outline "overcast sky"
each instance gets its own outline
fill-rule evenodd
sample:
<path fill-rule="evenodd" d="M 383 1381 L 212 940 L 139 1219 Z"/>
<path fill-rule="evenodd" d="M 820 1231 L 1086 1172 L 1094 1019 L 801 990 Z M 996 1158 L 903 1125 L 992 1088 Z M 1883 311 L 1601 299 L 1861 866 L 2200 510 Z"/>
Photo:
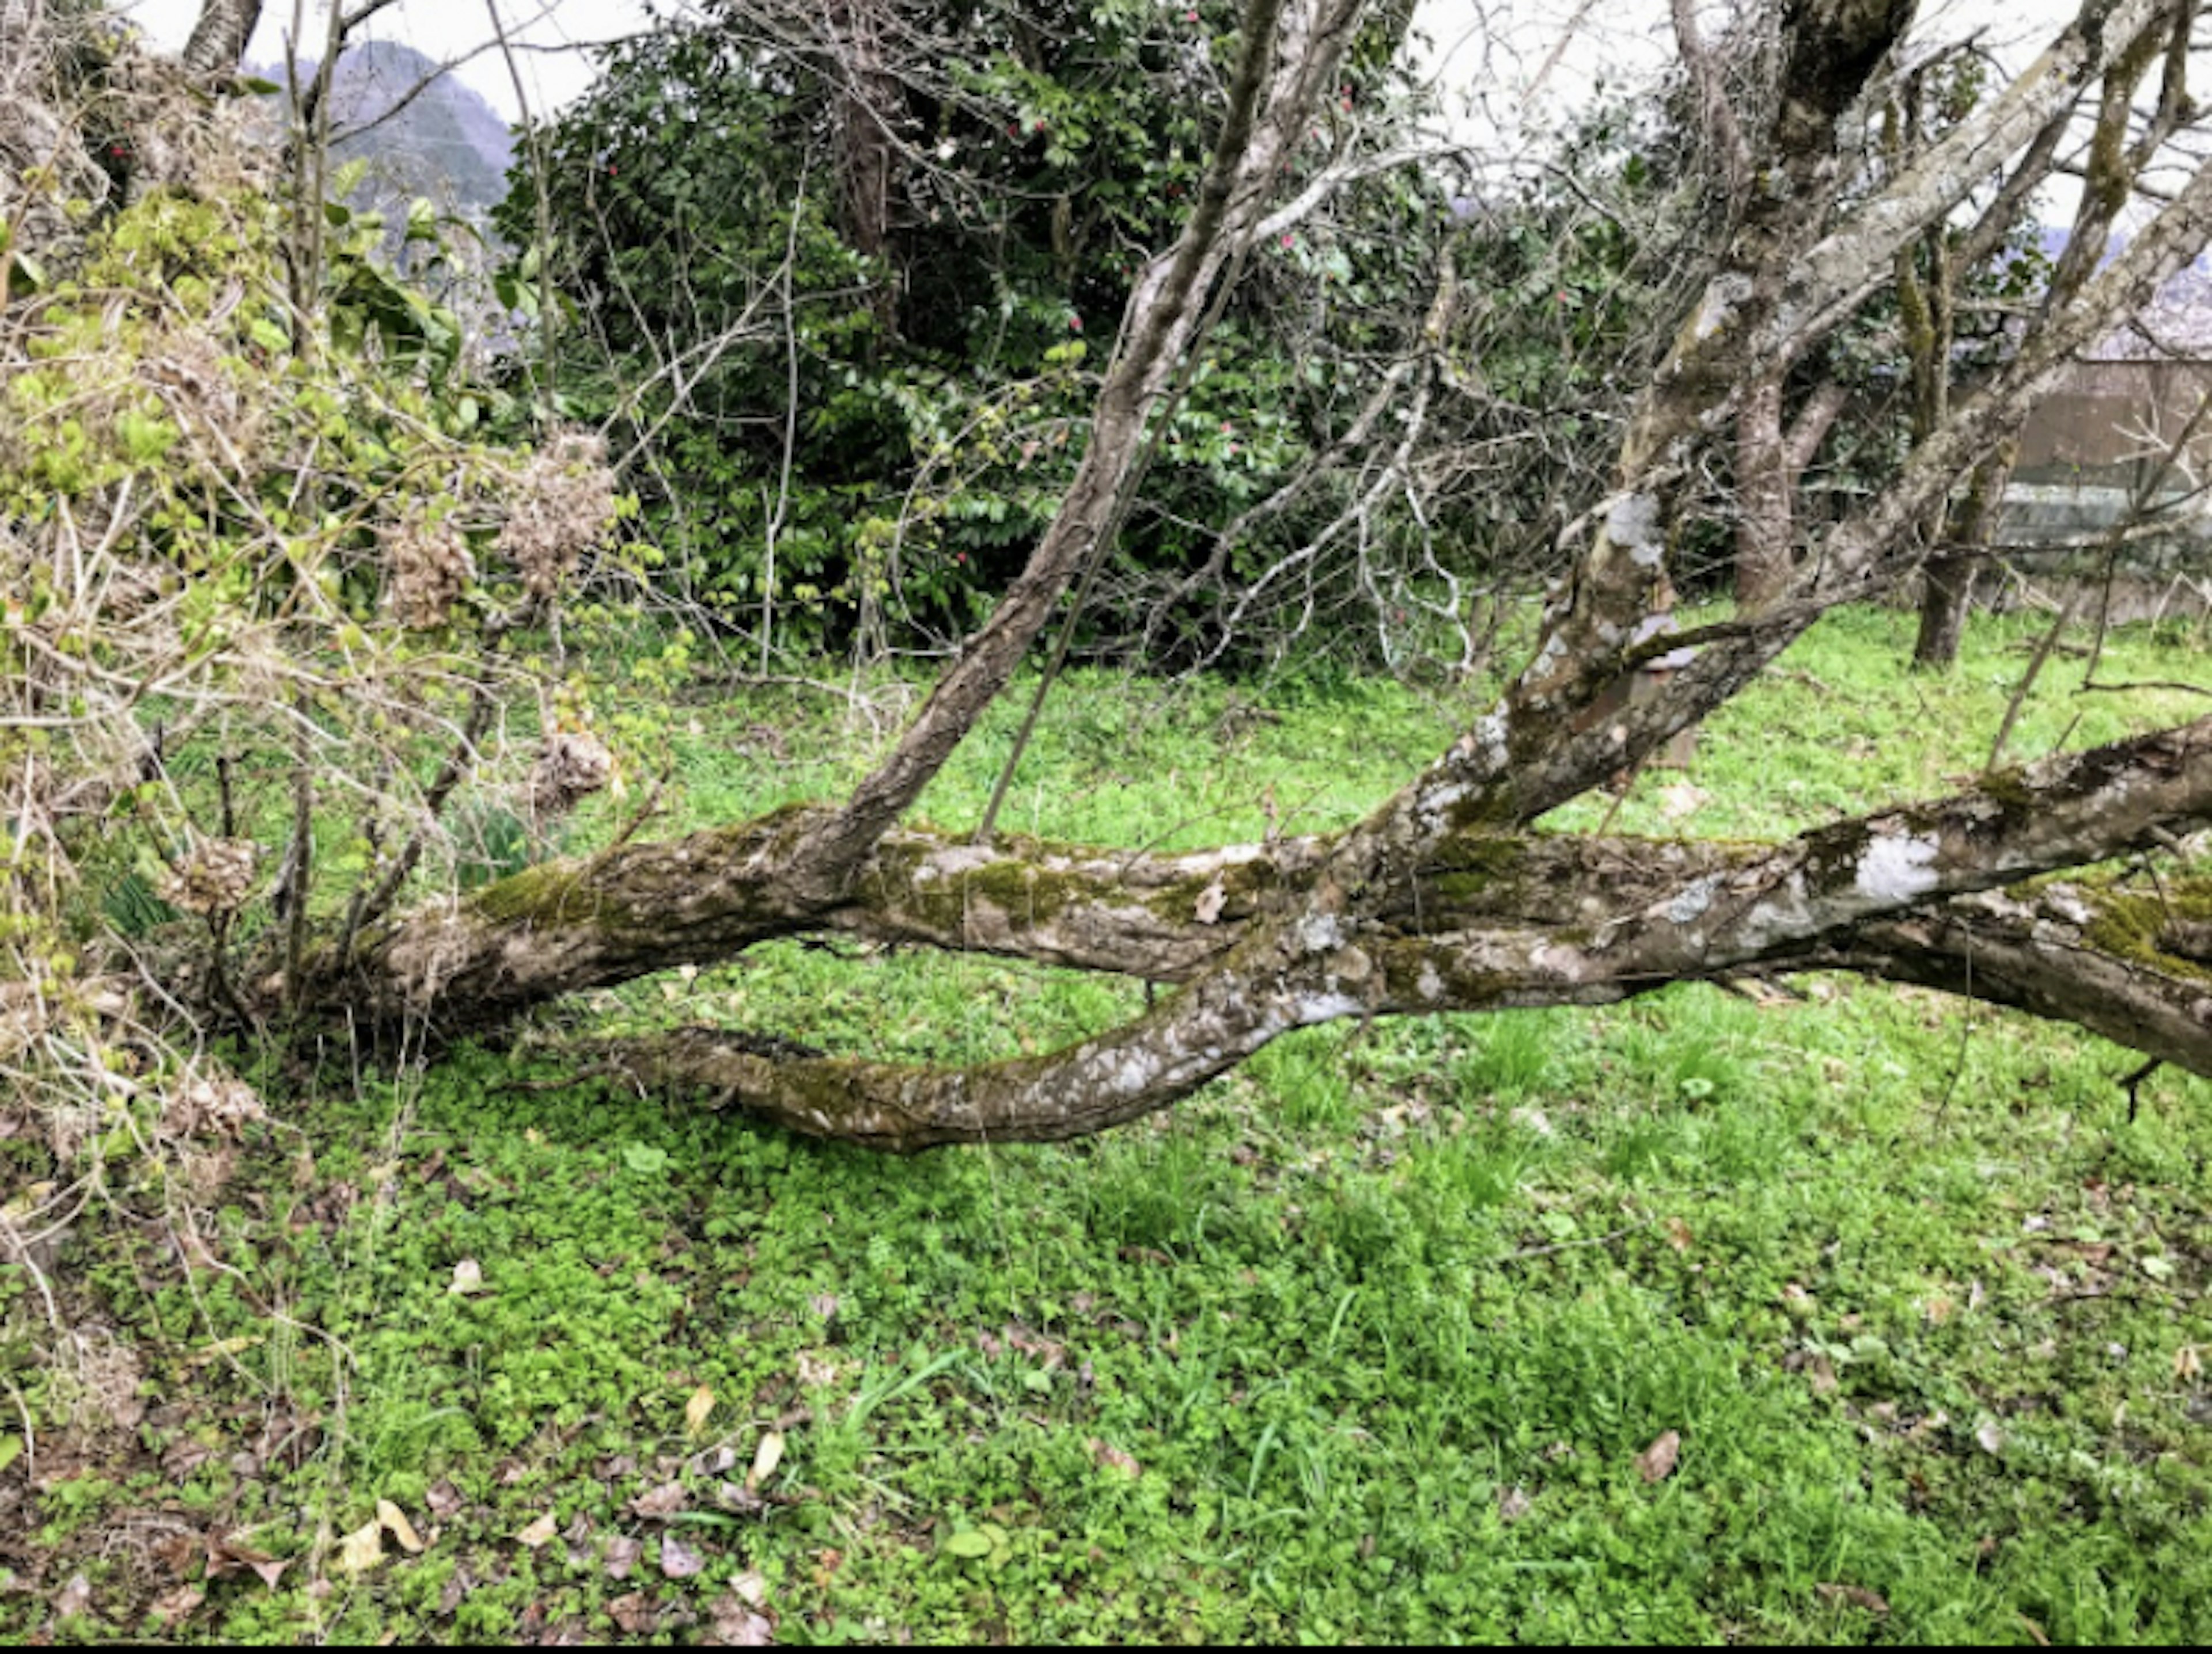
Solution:
<path fill-rule="evenodd" d="M 1664 64 L 1670 49 L 1666 0 L 1422 0 L 1417 24 L 1437 43 L 1437 70 L 1455 102 L 1479 101 L 1487 123 L 1511 122 L 1534 91 L 1534 107 L 1553 112 L 1588 96 L 1598 81 L 1632 84 Z M 684 11 L 680 0 L 402 0 L 370 21 L 365 34 L 403 41 L 441 59 L 476 52 L 457 72 L 512 120 L 518 107 L 506 65 L 487 45 L 494 37 L 489 8 L 495 3 L 511 36 L 529 47 L 519 56 L 526 88 L 535 107 L 554 107 L 580 93 L 592 72 L 579 45 L 647 27 L 653 16 Z M 1958 38 L 1979 28 L 1994 45 L 2046 37 L 2073 9 L 2072 0 L 1923 0 L 1920 33 L 1928 39 Z M 282 60 L 285 36 L 296 28 L 309 40 L 319 37 L 325 0 L 268 0 L 252 55 L 263 61 Z M 199 0 L 128 0 L 124 8 L 157 43 L 180 47 L 199 9 Z M 1725 9 L 1701 3 L 1717 25 Z"/>

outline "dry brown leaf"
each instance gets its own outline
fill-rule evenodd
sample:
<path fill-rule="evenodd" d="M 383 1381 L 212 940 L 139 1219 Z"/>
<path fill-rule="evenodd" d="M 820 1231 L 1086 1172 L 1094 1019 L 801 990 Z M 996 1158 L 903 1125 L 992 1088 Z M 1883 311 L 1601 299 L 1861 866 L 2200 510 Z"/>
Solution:
<path fill-rule="evenodd" d="M 185 1618 L 204 1601 L 204 1593 L 192 1586 L 185 1585 L 176 1588 L 155 1599 L 150 1607 L 151 1615 L 166 1627 L 172 1626 Z"/>
<path fill-rule="evenodd" d="M 1201 893 L 1195 905 L 1194 916 L 1198 923 L 1211 925 L 1218 921 L 1225 904 L 1225 891 L 1221 878 L 1218 875 Z"/>
<path fill-rule="evenodd" d="M 235 1534 L 214 1544 L 210 1549 L 208 1578 L 220 1578 L 242 1566 L 254 1572 L 266 1586 L 274 1589 L 291 1565 L 289 1560 L 280 1560 L 242 1542 Z"/>
<path fill-rule="evenodd" d="M 2197 1378 L 2203 1374 L 2203 1364 L 2199 1347 L 2185 1345 L 2177 1348 L 2172 1365 L 2173 1374 L 2177 1379 L 2186 1380 Z"/>
<path fill-rule="evenodd" d="M 1663 1226 L 1668 1244 L 1680 1253 L 1686 1253 L 1692 1243 L 1692 1233 L 1685 1221 L 1678 1217 L 1668 1218 Z"/>
<path fill-rule="evenodd" d="M 780 1465 L 785 1451 L 786 1440 L 781 1432 L 771 1431 L 763 1435 L 757 1448 L 752 1467 L 746 1480 L 747 1488 L 757 1490 L 764 1484 Z"/>
<path fill-rule="evenodd" d="M 704 1559 L 701 1554 L 690 1549 L 672 1535 L 661 1540 L 659 1567 L 664 1576 L 672 1580 L 688 1578 L 697 1575 L 704 1567 Z"/>
<path fill-rule="evenodd" d="M 1832 1603 L 1846 1603 L 1877 1615 L 1887 1615 L 1890 1611 L 1889 1603 L 1877 1593 L 1859 1585 L 1822 1583 L 1815 1586 L 1816 1594 L 1823 1600 Z"/>
<path fill-rule="evenodd" d="M 686 1435 L 696 1438 L 701 1433 L 715 1404 L 715 1397 L 710 1387 L 702 1384 L 693 1392 L 687 1403 L 685 1410 Z"/>
<path fill-rule="evenodd" d="M 730 1646 L 769 1646 L 774 1642 L 772 1621 L 735 1595 L 727 1595 L 717 1600 L 709 1611 L 712 1634 L 721 1645 Z"/>
<path fill-rule="evenodd" d="M 1680 1456 L 1680 1442 L 1679 1433 L 1670 1430 L 1661 1435 L 1635 1459 L 1636 1466 L 1643 1480 L 1648 1484 L 1655 1484 L 1670 1475 L 1676 1466 Z"/>
<path fill-rule="evenodd" d="M 688 1492 L 679 1481 L 670 1481 L 630 1500 L 629 1507 L 634 1515 L 647 1520 L 665 1521 L 683 1510 L 688 1502 Z"/>
<path fill-rule="evenodd" d="M 604 1569 L 609 1577 L 617 1580 L 627 1579 L 642 1554 L 642 1541 L 625 1536 L 617 1536 L 608 1539 L 604 1554 Z"/>
<path fill-rule="evenodd" d="M 1814 1395 L 1825 1397 L 1832 1393 L 1838 1388 L 1838 1380 L 1832 1361 L 1825 1354 L 1814 1356 L 1810 1367 L 1810 1384 Z"/>
<path fill-rule="evenodd" d="M 764 1607 L 769 1595 L 766 1581 L 757 1570 L 748 1569 L 733 1577 L 728 1583 L 730 1590 L 747 1606 L 756 1609 Z"/>
<path fill-rule="evenodd" d="M 425 1545 L 405 1515 L 390 1500 L 380 1500 L 376 1508 L 378 1522 L 408 1554 L 421 1554 Z"/>
<path fill-rule="evenodd" d="M 1501 1493 L 1498 1500 L 1498 1512 L 1501 1522 L 1510 1526 L 1527 1514 L 1533 1506 L 1533 1500 L 1522 1487 L 1516 1487 Z"/>
<path fill-rule="evenodd" d="M 607 1603 L 606 1610 L 620 1629 L 630 1636 L 648 1636 L 659 1629 L 659 1615 L 650 1598 L 642 1591 L 632 1591 Z"/>
<path fill-rule="evenodd" d="M 1103 1468 L 1111 1469 L 1132 1479 L 1139 1478 L 1142 1473 L 1140 1463 L 1126 1451 L 1097 1438 L 1087 1438 L 1086 1444 L 1095 1462 Z"/>
<path fill-rule="evenodd" d="M 79 1572 L 72 1575 L 55 1598 L 54 1609 L 57 1617 L 64 1619 L 84 1614 L 88 1610 L 91 1599 L 91 1589 L 88 1579 L 84 1573 Z"/>
<path fill-rule="evenodd" d="M 553 1539 L 557 1530 L 554 1515 L 550 1512 L 530 1524 L 514 1536 L 518 1542 L 532 1549 L 541 1548 Z"/>
<path fill-rule="evenodd" d="M 355 1573 L 366 1572 L 378 1566 L 384 1559 L 382 1524 L 373 1519 L 368 1524 L 345 1536 L 340 1543 L 337 1566 L 343 1572 Z"/>

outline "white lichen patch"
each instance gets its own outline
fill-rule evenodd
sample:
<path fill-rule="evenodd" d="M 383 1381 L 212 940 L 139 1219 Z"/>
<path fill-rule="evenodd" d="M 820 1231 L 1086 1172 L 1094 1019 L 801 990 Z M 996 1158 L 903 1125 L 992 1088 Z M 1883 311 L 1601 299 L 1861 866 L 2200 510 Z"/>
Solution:
<path fill-rule="evenodd" d="M 1709 875 L 1698 879 L 1681 891 L 1668 905 L 1665 914 L 1671 922 L 1677 924 L 1686 924 L 1702 917 L 1711 907 L 1720 882 L 1717 876 Z"/>
<path fill-rule="evenodd" d="M 1473 730 L 1478 752 L 1486 768 L 1495 771 L 1504 767 L 1509 756 L 1509 724 L 1504 704 L 1502 700 L 1492 711 L 1477 721 Z"/>
<path fill-rule="evenodd" d="M 1881 907 L 1909 903 L 1937 889 L 1942 881 L 1934 866 L 1942 848 L 1938 840 L 1930 835 L 1897 833 L 1873 838 L 1866 846 L 1859 860 L 1853 887 L 1858 895 Z"/>
<path fill-rule="evenodd" d="M 1302 918 L 1297 927 L 1297 936 L 1300 946 L 1307 953 L 1321 953 L 1332 950 L 1340 946 L 1344 941 L 1342 927 L 1334 914 L 1313 914 Z"/>
<path fill-rule="evenodd" d="M 994 859 L 994 853 L 988 848 L 976 845 L 955 845 L 934 851 L 917 867 L 915 876 L 917 883 L 942 876 L 957 875 L 978 870 L 991 864 Z"/>
<path fill-rule="evenodd" d="M 1366 1009 L 1364 1002 L 1352 996 L 1337 992 L 1321 992 L 1302 997 L 1297 1007 L 1298 1022 L 1304 1026 L 1316 1026 L 1327 1022 L 1363 1015 Z"/>
<path fill-rule="evenodd" d="M 1690 332 L 1692 341 L 1702 342 L 1714 336 L 1727 325 L 1752 290 L 1751 279 L 1741 273 L 1732 272 L 1717 277 L 1708 284 L 1691 323 Z"/>
<path fill-rule="evenodd" d="M 1443 997 L 1445 985 L 1432 963 L 1425 961 L 1416 984 L 1417 991 L 1425 1002 L 1434 1003 Z"/>
<path fill-rule="evenodd" d="M 1627 551 L 1632 562 L 1640 566 L 1655 566 L 1664 559 L 1664 544 L 1661 526 L 1659 502 L 1655 495 L 1641 491 L 1631 491 L 1614 497 L 1608 506 L 1604 525 L 1607 538 Z"/>

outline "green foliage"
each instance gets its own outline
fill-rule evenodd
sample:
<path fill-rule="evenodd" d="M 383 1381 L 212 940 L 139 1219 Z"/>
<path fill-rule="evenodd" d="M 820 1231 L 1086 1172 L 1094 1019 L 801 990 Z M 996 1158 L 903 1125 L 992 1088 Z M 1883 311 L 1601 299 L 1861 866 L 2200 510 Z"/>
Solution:
<path fill-rule="evenodd" d="M 948 66 L 903 65 L 888 118 L 900 142 L 882 243 L 872 245 L 844 196 L 852 154 L 842 80 L 809 54 L 763 46 L 732 10 L 611 48 L 601 82 L 544 135 L 544 185 L 558 238 L 548 266 L 567 334 L 561 390 L 581 408 L 656 433 L 654 459 L 639 473 L 649 525 L 730 626 L 751 625 L 770 593 L 800 638 L 823 639 L 884 610 L 926 632 L 968 627 L 1022 564 L 1081 455 L 1095 378 L 1086 354 L 1112 334 L 1146 258 L 1173 243 L 1201 174 L 1234 9 L 1218 1 L 1167 11 L 1121 0 L 1059 0 L 1048 6 L 902 7 L 908 28 L 963 43 Z M 1406 170 L 1353 186 L 1335 211 L 1261 251 L 1176 418 L 1123 549 L 1137 575 L 1173 576 L 1205 560 L 1213 528 L 1276 488 L 1368 385 L 1422 302 L 1443 221 L 1437 185 Z M 1405 18 L 1386 15 L 1293 168 L 1293 185 L 1332 157 L 1356 106 L 1370 146 L 1385 146 L 1422 107 L 1391 64 Z M 503 279 L 502 294 L 525 316 L 538 306 L 538 179 L 526 154 L 498 221 L 523 253 Z M 1238 551 L 1241 569 L 1263 566 L 1292 541 L 1266 536 Z M 787 476 L 785 407 L 797 409 Z"/>

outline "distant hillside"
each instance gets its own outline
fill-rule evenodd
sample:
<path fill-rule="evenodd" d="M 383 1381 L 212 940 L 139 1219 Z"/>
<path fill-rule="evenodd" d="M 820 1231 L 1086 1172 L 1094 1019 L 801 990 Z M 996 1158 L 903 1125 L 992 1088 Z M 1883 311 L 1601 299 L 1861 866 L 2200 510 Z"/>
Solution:
<path fill-rule="evenodd" d="M 505 175 L 514 154 L 507 124 L 484 99 L 451 74 L 439 75 L 436 61 L 403 44 L 372 40 L 349 50 L 341 59 L 334 87 L 333 129 L 344 135 L 332 149 L 341 161 L 364 155 L 371 161 L 371 178 L 362 192 L 380 205 L 399 205 L 424 196 L 471 219 L 481 219 L 506 194 Z M 249 65 L 248 73 L 282 82 L 283 69 Z M 432 75 L 437 77 L 394 113 L 386 113 Z M 301 75 L 312 74 L 313 64 L 302 61 Z"/>

